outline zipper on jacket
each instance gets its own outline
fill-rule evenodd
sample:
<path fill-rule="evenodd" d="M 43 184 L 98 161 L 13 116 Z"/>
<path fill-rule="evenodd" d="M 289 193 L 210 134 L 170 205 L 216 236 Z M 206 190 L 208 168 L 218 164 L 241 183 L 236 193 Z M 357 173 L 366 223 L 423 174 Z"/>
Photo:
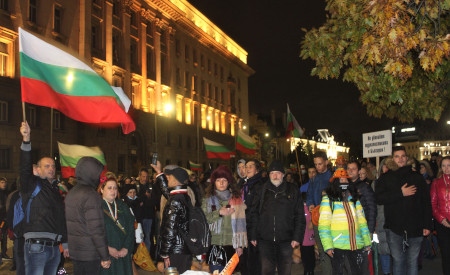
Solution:
<path fill-rule="evenodd" d="M 274 219 L 273 222 L 274 220 L 273 226 L 274 238 L 274 242 L 276 242 L 276 229 L 275 231 L 276 225 L 276 218 L 274 215 Z"/>

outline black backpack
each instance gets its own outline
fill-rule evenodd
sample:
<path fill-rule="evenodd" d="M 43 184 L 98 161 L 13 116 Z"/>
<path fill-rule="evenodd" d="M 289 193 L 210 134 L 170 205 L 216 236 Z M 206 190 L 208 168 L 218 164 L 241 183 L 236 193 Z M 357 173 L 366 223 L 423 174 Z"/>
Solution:
<path fill-rule="evenodd" d="M 191 254 L 196 255 L 206 254 L 211 246 L 211 233 L 209 229 L 209 225 L 207 221 L 206 217 L 203 211 L 200 207 L 193 206 L 189 198 L 186 203 L 188 210 L 188 232 L 183 232 L 182 236 Z"/>

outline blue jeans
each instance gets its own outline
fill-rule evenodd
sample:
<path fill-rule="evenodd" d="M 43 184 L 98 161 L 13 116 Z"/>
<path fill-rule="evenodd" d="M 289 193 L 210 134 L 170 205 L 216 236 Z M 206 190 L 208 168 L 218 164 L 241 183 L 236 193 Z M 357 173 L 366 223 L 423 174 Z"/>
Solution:
<path fill-rule="evenodd" d="M 144 242 L 149 252 L 152 251 L 151 238 L 151 232 L 153 219 L 143 219 L 142 222 L 142 227 L 144 235 Z"/>
<path fill-rule="evenodd" d="M 391 273 L 391 255 L 389 254 L 379 254 L 380 261 L 381 265 L 381 269 L 384 275 L 385 274 Z"/>
<path fill-rule="evenodd" d="M 387 239 L 393 260 L 393 275 L 418 275 L 418 262 L 417 262 L 423 238 L 423 236 L 408 238 L 406 242 L 410 245 L 404 251 L 403 246 L 404 236 L 398 235 L 387 228 L 386 231 Z"/>
<path fill-rule="evenodd" d="M 61 254 L 58 246 L 48 246 L 40 244 L 25 243 L 24 247 L 25 267 L 25 271 L 26 275 L 37 275 L 56 274 L 60 260 Z"/>

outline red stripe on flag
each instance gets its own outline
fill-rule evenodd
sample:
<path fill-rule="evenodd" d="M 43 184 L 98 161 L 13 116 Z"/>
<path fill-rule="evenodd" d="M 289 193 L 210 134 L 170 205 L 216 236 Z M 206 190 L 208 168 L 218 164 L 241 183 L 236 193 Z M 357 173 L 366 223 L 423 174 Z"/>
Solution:
<path fill-rule="evenodd" d="M 69 96 L 57 93 L 46 83 L 32 79 L 21 77 L 22 95 L 22 101 L 41 106 L 54 108 L 71 118 L 78 121 L 105 126 L 116 126 L 122 124 L 123 130 L 125 134 L 129 133 L 135 130 L 135 125 L 133 121 L 129 116 L 118 104 L 114 97 L 97 97 Z"/>

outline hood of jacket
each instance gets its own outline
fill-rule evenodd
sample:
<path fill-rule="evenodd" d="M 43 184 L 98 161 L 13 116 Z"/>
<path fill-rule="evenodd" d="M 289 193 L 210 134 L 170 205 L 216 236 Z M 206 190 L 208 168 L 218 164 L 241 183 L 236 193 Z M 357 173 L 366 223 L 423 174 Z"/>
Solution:
<path fill-rule="evenodd" d="M 77 180 L 77 184 L 88 185 L 94 187 L 92 188 L 97 188 L 98 184 L 99 184 L 100 176 L 102 172 L 104 167 L 102 163 L 93 157 L 82 157 L 78 162 L 75 169 L 75 175 Z"/>
<path fill-rule="evenodd" d="M 387 158 L 386 157 L 385 165 L 387 166 L 389 170 L 396 171 L 400 168 L 395 162 L 393 158 L 391 157 Z M 409 158 L 405 166 L 405 167 L 408 166 L 412 166 L 412 165 L 415 161 L 412 157 L 410 160 Z"/>

